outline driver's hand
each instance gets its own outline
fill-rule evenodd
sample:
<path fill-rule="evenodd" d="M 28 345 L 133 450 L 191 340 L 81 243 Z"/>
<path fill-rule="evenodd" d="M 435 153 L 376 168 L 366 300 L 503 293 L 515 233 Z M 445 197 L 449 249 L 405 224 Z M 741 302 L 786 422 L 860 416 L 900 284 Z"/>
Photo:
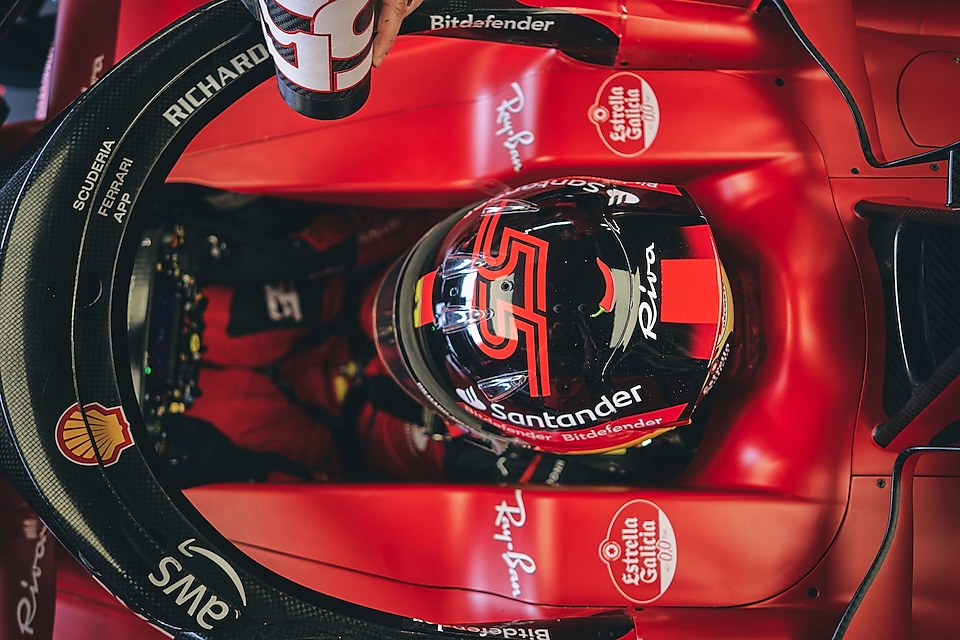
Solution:
<path fill-rule="evenodd" d="M 380 66 L 393 45 L 398 35 L 401 23 L 408 14 L 415 10 L 422 4 L 423 0 L 382 0 L 373 43 L 373 67 Z"/>

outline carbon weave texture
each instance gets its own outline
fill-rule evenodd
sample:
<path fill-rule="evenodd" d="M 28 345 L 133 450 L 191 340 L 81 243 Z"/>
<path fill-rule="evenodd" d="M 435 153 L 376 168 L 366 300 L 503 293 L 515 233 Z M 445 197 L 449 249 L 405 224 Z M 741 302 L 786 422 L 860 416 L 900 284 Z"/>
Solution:
<path fill-rule="evenodd" d="M 174 606 L 165 608 L 145 578 L 152 566 L 185 536 L 198 534 L 181 515 L 181 527 L 164 517 L 176 512 L 145 467 L 137 464 L 104 468 L 71 464 L 57 452 L 52 435 L 58 416 L 78 399 L 74 384 L 79 384 L 81 400 L 118 401 L 109 332 L 88 333 L 79 325 L 75 341 L 71 339 L 72 300 L 80 238 L 88 215 L 92 221 L 85 240 L 86 255 L 99 258 L 83 265 L 109 288 L 121 225 L 94 232 L 99 221 L 92 204 L 83 214 L 69 208 L 100 147 L 115 145 L 114 160 L 128 153 L 149 169 L 163 149 L 147 130 L 124 137 L 131 118 L 138 116 L 144 101 L 156 98 L 161 111 L 175 98 L 162 95 L 184 88 L 164 80 L 234 35 L 223 15 L 251 23 L 241 6 L 223 2 L 180 29 L 181 38 L 156 39 L 144 51 L 106 76 L 100 86 L 74 103 L 31 169 L 9 170 L 7 174 L 26 178 L 23 192 L 12 178 L 0 199 L 11 222 L 5 245 L 1 291 L 4 340 L 0 348 L 0 365 L 8 426 L 20 449 L 4 448 L 3 461 L 36 508 L 68 546 L 121 600 L 172 632 L 202 637 Z M 275 637 L 286 637 L 284 620 L 305 620 L 314 637 L 343 637 L 345 630 L 357 637 L 393 637 L 391 630 L 355 617 L 349 618 L 316 605 L 317 600 L 334 604 L 316 594 L 294 598 L 244 572 L 251 602 L 240 622 L 222 637 L 258 637 L 267 623 L 279 623 Z M 88 203 L 100 202 L 105 188 L 102 175 L 86 196 Z M 376 618 L 393 619 L 343 604 L 350 612 Z M 107 309 L 109 292 L 87 311 Z M 221 31 L 212 30 L 204 21 L 216 21 Z M 89 374 L 75 381 L 72 369 Z M 126 504 L 137 509 L 138 518 L 131 517 Z M 215 585 L 217 576 L 203 577 Z"/>
<path fill-rule="evenodd" d="M 942 364 L 960 345 L 960 269 L 957 265 L 957 256 L 960 256 L 960 228 L 936 228 L 925 234 L 922 251 L 923 277 L 922 284 L 926 315 L 926 336 L 932 358 L 936 366 Z"/>
<path fill-rule="evenodd" d="M 131 385 L 123 352 L 125 297 L 132 251 L 142 225 L 137 215 L 189 139 L 209 120 L 274 71 L 269 61 L 200 105 L 189 105 L 190 90 L 232 59 L 262 42 L 261 32 L 245 7 L 235 0 L 217 0 L 144 45 L 71 106 L 2 174 L 8 181 L 0 193 L 0 215 L 6 220 L 0 288 L 0 383 L 7 426 L 1 438 L 0 461 L 25 496 L 67 547 L 123 602 L 167 632 L 180 638 L 353 638 L 358 639 L 471 637 L 347 603 L 308 590 L 276 576 L 239 552 L 204 522 L 180 494 L 168 495 L 149 468 L 149 451 L 130 448 L 112 466 L 73 464 L 56 448 L 55 425 L 75 404 L 122 408 L 138 440 L 144 431 Z M 247 592 L 247 605 L 238 605 L 228 578 L 214 566 L 184 561 L 191 574 L 241 612 L 237 619 L 213 629 L 202 629 L 182 605 L 146 579 L 161 561 L 191 540 L 215 551 L 234 567 Z M 616 638 L 632 632 L 631 618 L 623 616 L 535 622 L 551 629 L 551 638 Z M 77 273 L 101 283 L 104 294 L 87 308 L 73 310 Z M 118 220 L 116 205 L 107 206 L 109 187 L 126 170 L 121 186 L 132 196 L 133 208 Z"/>

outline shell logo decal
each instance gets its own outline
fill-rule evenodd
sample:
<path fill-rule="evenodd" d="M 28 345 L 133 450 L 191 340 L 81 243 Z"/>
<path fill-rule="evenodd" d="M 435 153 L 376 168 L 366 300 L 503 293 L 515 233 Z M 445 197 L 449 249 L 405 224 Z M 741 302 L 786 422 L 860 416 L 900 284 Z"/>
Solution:
<path fill-rule="evenodd" d="M 82 413 L 78 403 L 73 405 L 60 416 L 56 429 L 56 439 L 59 450 L 69 461 L 82 465 L 98 465 L 101 459 L 104 466 L 112 465 L 118 460 L 122 451 L 133 445 L 129 423 L 120 407 L 107 408 L 95 402 L 84 405 Z M 84 419 L 85 412 L 90 429 Z M 100 460 L 96 457 L 99 451 Z"/>
<path fill-rule="evenodd" d="M 619 72 L 608 78 L 599 89 L 594 102 L 590 107 L 588 113 L 589 120 L 593 123 L 602 142 L 612 152 L 622 157 L 631 158 L 639 155 L 648 149 L 656 137 L 660 124 L 660 107 L 654 91 L 644 79 L 632 72 Z"/>
<path fill-rule="evenodd" d="M 670 585 L 676 572 L 677 554 L 677 543 L 674 531 L 669 519 L 660 507 L 650 501 L 639 499 L 624 504 L 613 517 L 608 528 L 607 535 L 599 546 L 599 555 L 606 567 L 615 587 L 626 599 L 639 604 L 650 603 L 660 598 Z"/>

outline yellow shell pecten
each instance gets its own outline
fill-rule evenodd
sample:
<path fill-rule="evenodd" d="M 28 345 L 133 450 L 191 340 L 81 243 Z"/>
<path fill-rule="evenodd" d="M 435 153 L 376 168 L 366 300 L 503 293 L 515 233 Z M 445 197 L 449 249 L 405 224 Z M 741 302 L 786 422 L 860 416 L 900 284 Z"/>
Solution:
<path fill-rule="evenodd" d="M 122 451 L 133 444 L 128 423 L 120 407 L 107 408 L 97 403 L 91 403 L 84 406 L 83 412 L 76 403 L 62 414 L 57 427 L 57 442 L 62 453 L 73 462 L 84 465 L 98 465 L 97 451 L 105 467 L 117 461 Z M 87 421 L 83 420 L 85 412 Z"/>

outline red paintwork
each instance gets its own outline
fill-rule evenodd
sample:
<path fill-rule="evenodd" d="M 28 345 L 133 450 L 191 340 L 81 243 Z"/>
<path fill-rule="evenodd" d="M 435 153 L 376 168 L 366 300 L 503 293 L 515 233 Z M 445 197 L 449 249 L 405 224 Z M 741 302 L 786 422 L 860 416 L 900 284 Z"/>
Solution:
<path fill-rule="evenodd" d="M 639 637 L 819 638 L 829 635 L 876 553 L 887 518 L 890 470 L 897 451 L 928 440 L 957 414 L 960 383 L 956 383 L 884 451 L 869 436 L 885 416 L 880 400 L 885 332 L 880 281 L 866 234 L 867 225 L 852 209 L 861 198 L 943 203 L 946 163 L 880 170 L 865 164 L 848 107 L 774 13 L 754 15 L 739 2 L 629 1 L 621 21 L 617 2 L 589 2 L 589 8 L 625 38 L 616 70 L 586 65 L 553 51 L 422 37 L 402 37 L 382 68 L 374 71 L 372 97 L 357 115 L 334 123 L 308 120 L 284 106 L 271 81 L 257 88 L 199 134 L 169 177 L 224 189 L 385 206 L 457 207 L 482 197 L 492 183 L 518 184 L 572 174 L 683 184 L 711 222 L 726 269 L 749 295 L 737 304 L 737 330 L 756 336 L 739 366 L 716 387 L 705 441 L 693 467 L 673 487 L 521 488 L 526 520 L 512 525 L 508 549 L 496 507 L 518 505 L 515 488 L 424 485 L 225 485 L 191 489 L 188 498 L 242 550 L 276 572 L 331 595 L 392 612 L 449 623 L 552 617 L 634 606 Z M 875 153 L 881 160 L 910 155 L 958 137 L 951 101 L 939 104 L 944 56 L 957 54 L 960 11 L 948 1 L 905 4 L 888 0 L 796 0 L 789 3 L 795 17 L 857 97 Z M 913 488 L 911 516 L 848 638 L 946 637 L 960 626 L 956 572 L 960 463 L 941 454 L 922 464 Z M 676 572 L 668 589 L 641 609 L 617 589 L 599 552 L 618 509 L 639 498 L 657 504 L 676 532 Z M 660 110 L 656 138 L 643 153 L 625 158 L 603 143 L 589 115 L 603 84 L 623 70 L 641 77 L 655 92 Z M 113 607 L 75 572 L 62 570 L 57 638 L 105 637 L 123 637 L 143 623 Z M 123 53 L 194 3 L 127 0 L 120 5 L 117 53 Z M 505 551 L 527 554 L 537 567 L 511 584 Z M 505 140 L 519 130 L 534 134 L 512 160 Z M 514 131 L 500 133 L 505 112 Z"/>
<path fill-rule="evenodd" d="M 51 118 L 67 106 L 84 90 L 90 86 L 121 57 L 115 55 L 115 42 L 118 31 L 118 16 L 121 0 L 69 0 L 59 4 L 55 40 L 57 46 L 53 47 L 46 104 L 39 107 Z M 95 20 L 90 19 L 90 15 L 97 15 Z"/>
<path fill-rule="evenodd" d="M 99 585 L 87 571 L 63 549 L 59 549 L 57 572 L 57 595 L 52 638 L 67 640 L 102 640 L 106 638 L 135 638 L 139 640 L 161 640 L 170 637 L 136 616 L 119 601 Z"/>

